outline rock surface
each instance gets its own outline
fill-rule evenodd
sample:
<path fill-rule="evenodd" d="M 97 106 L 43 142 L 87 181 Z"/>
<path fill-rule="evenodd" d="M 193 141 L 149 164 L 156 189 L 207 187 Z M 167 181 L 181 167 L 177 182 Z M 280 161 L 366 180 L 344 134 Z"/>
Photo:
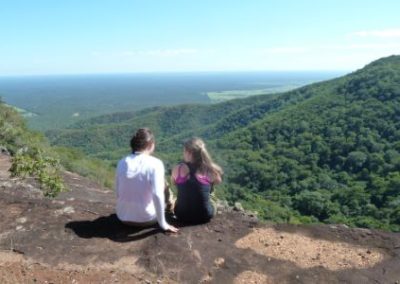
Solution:
<path fill-rule="evenodd" d="M 61 194 L 54 200 L 44 198 L 33 181 L 10 179 L 7 171 L 10 165 L 8 156 L 0 154 L 0 283 L 396 283 L 400 283 L 400 234 L 364 229 L 354 229 L 341 225 L 324 225 L 306 226 L 261 224 L 241 211 L 227 210 L 218 214 L 210 223 L 196 226 L 180 226 L 179 234 L 165 234 L 156 227 L 139 229 L 122 225 L 114 214 L 114 192 L 101 188 L 94 183 L 73 173 L 65 173 L 65 180 L 71 190 Z"/>

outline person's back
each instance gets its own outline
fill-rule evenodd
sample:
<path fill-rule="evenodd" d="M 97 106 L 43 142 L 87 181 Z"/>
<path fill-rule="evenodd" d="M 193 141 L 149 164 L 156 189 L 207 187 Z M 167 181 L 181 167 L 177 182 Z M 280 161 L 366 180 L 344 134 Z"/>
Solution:
<path fill-rule="evenodd" d="M 174 182 L 178 190 L 177 200 L 175 207 L 175 214 L 179 220 L 186 222 L 200 223 L 209 221 L 213 217 L 215 210 L 211 203 L 210 196 L 212 188 L 211 182 L 207 176 L 201 176 L 196 173 L 196 169 L 189 163 L 180 165 L 179 171 L 182 172 L 182 168 L 186 167 L 189 169 L 189 173 L 185 176 L 178 172 L 178 175 Z"/>
<path fill-rule="evenodd" d="M 185 142 L 184 147 L 183 156 L 185 162 L 175 166 L 172 172 L 172 179 L 177 188 L 177 199 L 174 210 L 176 216 L 180 221 L 194 223 L 201 223 L 209 221 L 215 214 L 216 208 L 211 199 L 211 194 L 213 185 L 221 182 L 221 177 L 223 173 L 222 169 L 216 164 L 212 160 L 205 146 L 205 143 L 199 138 L 193 138 Z"/>
<path fill-rule="evenodd" d="M 153 197 L 152 184 L 157 183 L 162 183 L 162 180 L 157 181 L 156 179 L 162 179 L 161 174 L 165 171 L 162 162 L 156 158 L 151 156 L 138 153 L 133 153 L 119 161 L 117 168 L 117 202 L 116 211 L 118 218 L 122 221 L 142 223 L 153 221 L 156 214 L 155 205 L 153 201 Z"/>
<path fill-rule="evenodd" d="M 140 128 L 131 139 L 132 153 L 119 161 L 116 172 L 116 193 L 117 197 L 116 212 L 118 218 L 124 223 L 128 225 L 141 226 L 146 226 L 158 223 L 162 229 L 174 232 L 178 232 L 178 229 L 168 224 L 164 214 L 165 204 L 164 188 L 165 190 L 164 167 L 162 161 L 152 156 L 155 146 L 154 136 L 150 130 L 146 128 Z"/>

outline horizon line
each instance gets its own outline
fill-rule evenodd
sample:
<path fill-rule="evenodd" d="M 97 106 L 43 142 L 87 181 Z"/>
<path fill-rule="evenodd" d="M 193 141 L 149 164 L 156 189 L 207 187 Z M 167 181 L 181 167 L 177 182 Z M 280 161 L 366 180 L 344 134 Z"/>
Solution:
<path fill-rule="evenodd" d="M 346 73 L 355 71 L 356 70 L 338 69 L 298 69 L 278 70 L 267 69 L 263 70 L 210 70 L 188 71 L 149 71 L 127 72 L 98 72 L 76 73 L 58 73 L 28 74 L 0 74 L 0 78 L 5 78 L 38 77 L 44 77 L 77 76 L 81 76 L 114 75 L 158 75 L 189 74 L 210 73 L 208 74 L 217 73 L 253 73 L 272 72 L 276 73 L 299 72 L 322 72 L 326 73 L 330 72 L 335 73 Z"/>

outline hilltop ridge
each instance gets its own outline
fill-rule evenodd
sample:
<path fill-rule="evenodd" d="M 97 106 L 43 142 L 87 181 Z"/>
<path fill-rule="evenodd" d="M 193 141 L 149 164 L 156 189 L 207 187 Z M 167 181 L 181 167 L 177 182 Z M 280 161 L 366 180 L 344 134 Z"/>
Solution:
<path fill-rule="evenodd" d="M 64 179 L 72 191 L 62 193 L 55 199 L 46 199 L 32 180 L 10 179 L 7 169 L 10 165 L 9 156 L 0 155 L 0 204 L 2 208 L 0 226 L 1 231 L 0 244 L 0 283 L 50 282 L 57 283 L 86 283 L 91 282 L 112 283 L 292 283 L 378 283 L 393 283 L 400 280 L 398 265 L 400 258 L 400 235 L 375 230 L 353 229 L 340 225 L 316 225 L 312 226 L 263 224 L 240 212 L 220 209 L 216 217 L 208 224 L 197 226 L 181 227 L 179 235 L 164 234 L 157 227 L 140 230 L 120 224 L 114 214 L 114 194 L 81 177 L 68 172 L 64 173 Z"/>

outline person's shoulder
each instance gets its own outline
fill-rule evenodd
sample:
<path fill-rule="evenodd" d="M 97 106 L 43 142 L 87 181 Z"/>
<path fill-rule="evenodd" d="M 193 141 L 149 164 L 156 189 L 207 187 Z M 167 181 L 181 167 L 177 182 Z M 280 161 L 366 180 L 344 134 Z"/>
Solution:
<path fill-rule="evenodd" d="M 163 163 L 160 159 L 156 157 L 151 155 L 147 155 L 146 158 L 147 159 L 152 162 L 157 163 Z"/>
<path fill-rule="evenodd" d="M 117 162 L 116 171 L 118 173 L 124 173 L 129 167 L 130 163 L 129 160 L 130 158 L 128 154 L 127 156 L 126 156 L 122 158 Z"/>
<path fill-rule="evenodd" d="M 118 161 L 117 166 L 118 167 L 123 166 L 121 165 L 126 164 L 129 159 L 130 155 L 128 155 L 122 158 Z"/>
<path fill-rule="evenodd" d="M 175 165 L 173 169 L 173 173 L 178 173 L 176 172 L 180 171 L 182 175 L 183 173 L 184 175 L 188 173 L 189 171 L 190 170 L 188 165 L 184 162 L 181 162 L 176 165 Z"/>
<path fill-rule="evenodd" d="M 149 154 L 146 158 L 148 162 L 152 165 L 157 168 L 164 168 L 164 164 L 160 159 L 150 155 Z"/>

